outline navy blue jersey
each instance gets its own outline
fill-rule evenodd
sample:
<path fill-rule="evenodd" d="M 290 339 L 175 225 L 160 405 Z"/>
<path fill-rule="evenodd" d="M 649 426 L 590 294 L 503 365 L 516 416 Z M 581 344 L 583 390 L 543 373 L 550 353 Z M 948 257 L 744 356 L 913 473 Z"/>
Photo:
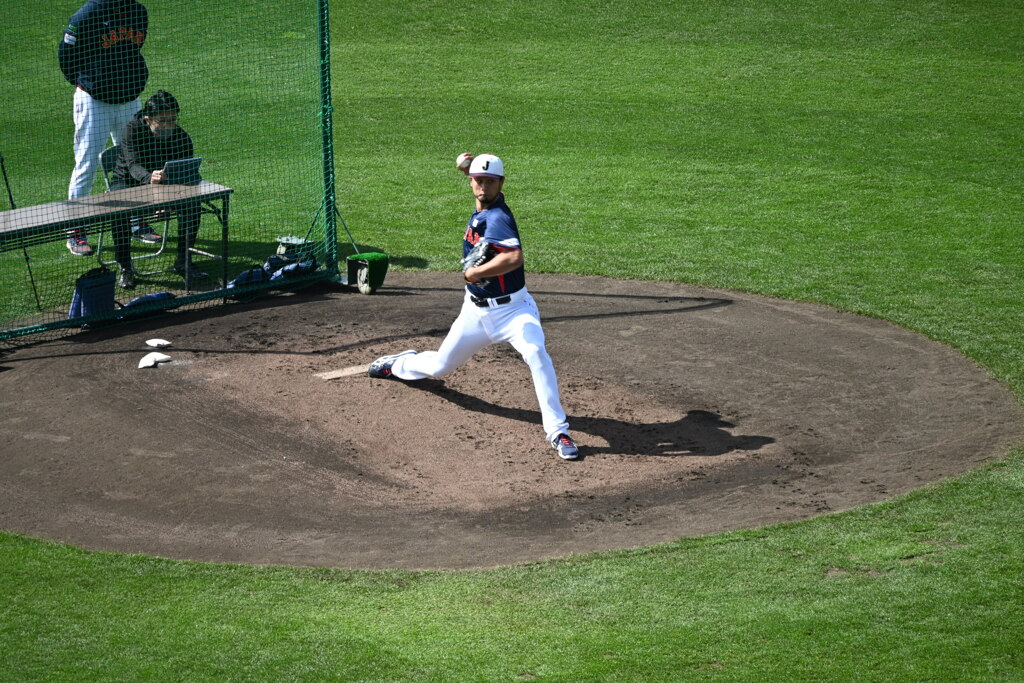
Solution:
<path fill-rule="evenodd" d="M 491 207 L 473 213 L 469 220 L 464 237 L 463 256 L 467 254 L 480 239 L 484 239 L 500 251 L 521 250 L 522 246 L 515 219 L 502 194 Z M 522 265 L 506 274 L 488 279 L 484 287 L 472 284 L 467 285 L 470 293 L 476 296 L 489 298 L 511 293 L 517 291 L 525 286 L 525 270 Z"/>
<path fill-rule="evenodd" d="M 126 103 L 136 99 L 145 87 L 148 79 L 148 68 L 141 52 L 148 30 L 148 13 L 145 7 L 135 0 L 90 0 L 70 18 L 58 48 L 58 60 L 62 73 L 68 82 L 83 89 L 95 99 L 112 104 Z"/>

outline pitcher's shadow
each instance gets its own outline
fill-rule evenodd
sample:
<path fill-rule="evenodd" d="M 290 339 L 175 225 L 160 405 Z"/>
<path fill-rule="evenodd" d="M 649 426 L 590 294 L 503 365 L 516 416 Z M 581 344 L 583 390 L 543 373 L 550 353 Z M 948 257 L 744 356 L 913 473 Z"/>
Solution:
<path fill-rule="evenodd" d="M 776 441 L 771 436 L 733 435 L 727 430 L 735 426 L 715 413 L 702 410 L 691 410 L 682 418 L 673 422 L 637 424 L 610 418 L 578 416 L 569 416 L 570 430 L 598 437 L 607 442 L 607 446 L 581 446 L 581 455 L 586 456 L 607 453 L 655 456 L 718 456 L 738 450 L 755 451 Z M 450 388 L 442 380 L 421 380 L 408 385 L 433 394 L 466 410 L 512 419 L 532 424 L 541 425 L 540 411 L 504 407 Z"/>

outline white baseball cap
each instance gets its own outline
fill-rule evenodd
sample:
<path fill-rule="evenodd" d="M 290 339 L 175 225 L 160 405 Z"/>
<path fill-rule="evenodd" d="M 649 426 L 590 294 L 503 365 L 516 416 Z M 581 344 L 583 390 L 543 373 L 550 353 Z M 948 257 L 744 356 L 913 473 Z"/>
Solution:
<path fill-rule="evenodd" d="M 469 177 L 477 177 L 481 176 L 502 178 L 504 175 L 503 163 L 500 158 L 492 154 L 482 154 L 473 158 L 468 173 Z"/>

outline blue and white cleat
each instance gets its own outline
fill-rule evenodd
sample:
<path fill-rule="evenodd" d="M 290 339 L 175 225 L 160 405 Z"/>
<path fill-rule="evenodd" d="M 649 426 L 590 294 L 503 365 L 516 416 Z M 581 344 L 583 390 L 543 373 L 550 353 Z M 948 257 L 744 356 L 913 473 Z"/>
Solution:
<path fill-rule="evenodd" d="M 417 353 L 413 350 L 408 350 L 401 353 L 381 357 L 369 365 L 368 374 L 370 378 L 393 379 L 392 372 L 392 366 L 397 359 L 402 356 Z"/>
<path fill-rule="evenodd" d="M 565 460 L 575 460 L 579 458 L 579 451 L 573 440 L 566 433 L 561 433 L 552 440 L 551 444 L 561 458 Z"/>

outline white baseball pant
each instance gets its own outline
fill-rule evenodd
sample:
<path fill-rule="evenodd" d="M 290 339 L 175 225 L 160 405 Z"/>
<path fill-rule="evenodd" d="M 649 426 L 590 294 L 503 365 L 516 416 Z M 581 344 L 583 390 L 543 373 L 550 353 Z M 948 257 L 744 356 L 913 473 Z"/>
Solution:
<path fill-rule="evenodd" d="M 545 339 L 536 303 L 525 287 L 511 295 L 511 303 L 481 308 L 472 302 L 467 292 L 459 315 L 438 350 L 400 356 L 392 366 L 392 375 L 403 380 L 413 380 L 443 377 L 465 363 L 473 354 L 491 344 L 508 342 L 519 352 L 530 369 L 542 417 L 543 426 L 548 442 L 561 433 L 569 433 L 566 415 L 561 404 L 557 380 L 552 361 L 545 348 Z"/>
<path fill-rule="evenodd" d="M 75 88 L 73 116 L 75 127 L 74 143 L 75 165 L 69 185 L 68 198 L 74 199 L 91 194 L 94 181 L 100 163 L 99 156 L 105 146 L 108 135 L 116 146 L 123 128 L 141 108 L 139 98 L 125 104 L 110 104 L 95 99 L 80 88 Z"/>

